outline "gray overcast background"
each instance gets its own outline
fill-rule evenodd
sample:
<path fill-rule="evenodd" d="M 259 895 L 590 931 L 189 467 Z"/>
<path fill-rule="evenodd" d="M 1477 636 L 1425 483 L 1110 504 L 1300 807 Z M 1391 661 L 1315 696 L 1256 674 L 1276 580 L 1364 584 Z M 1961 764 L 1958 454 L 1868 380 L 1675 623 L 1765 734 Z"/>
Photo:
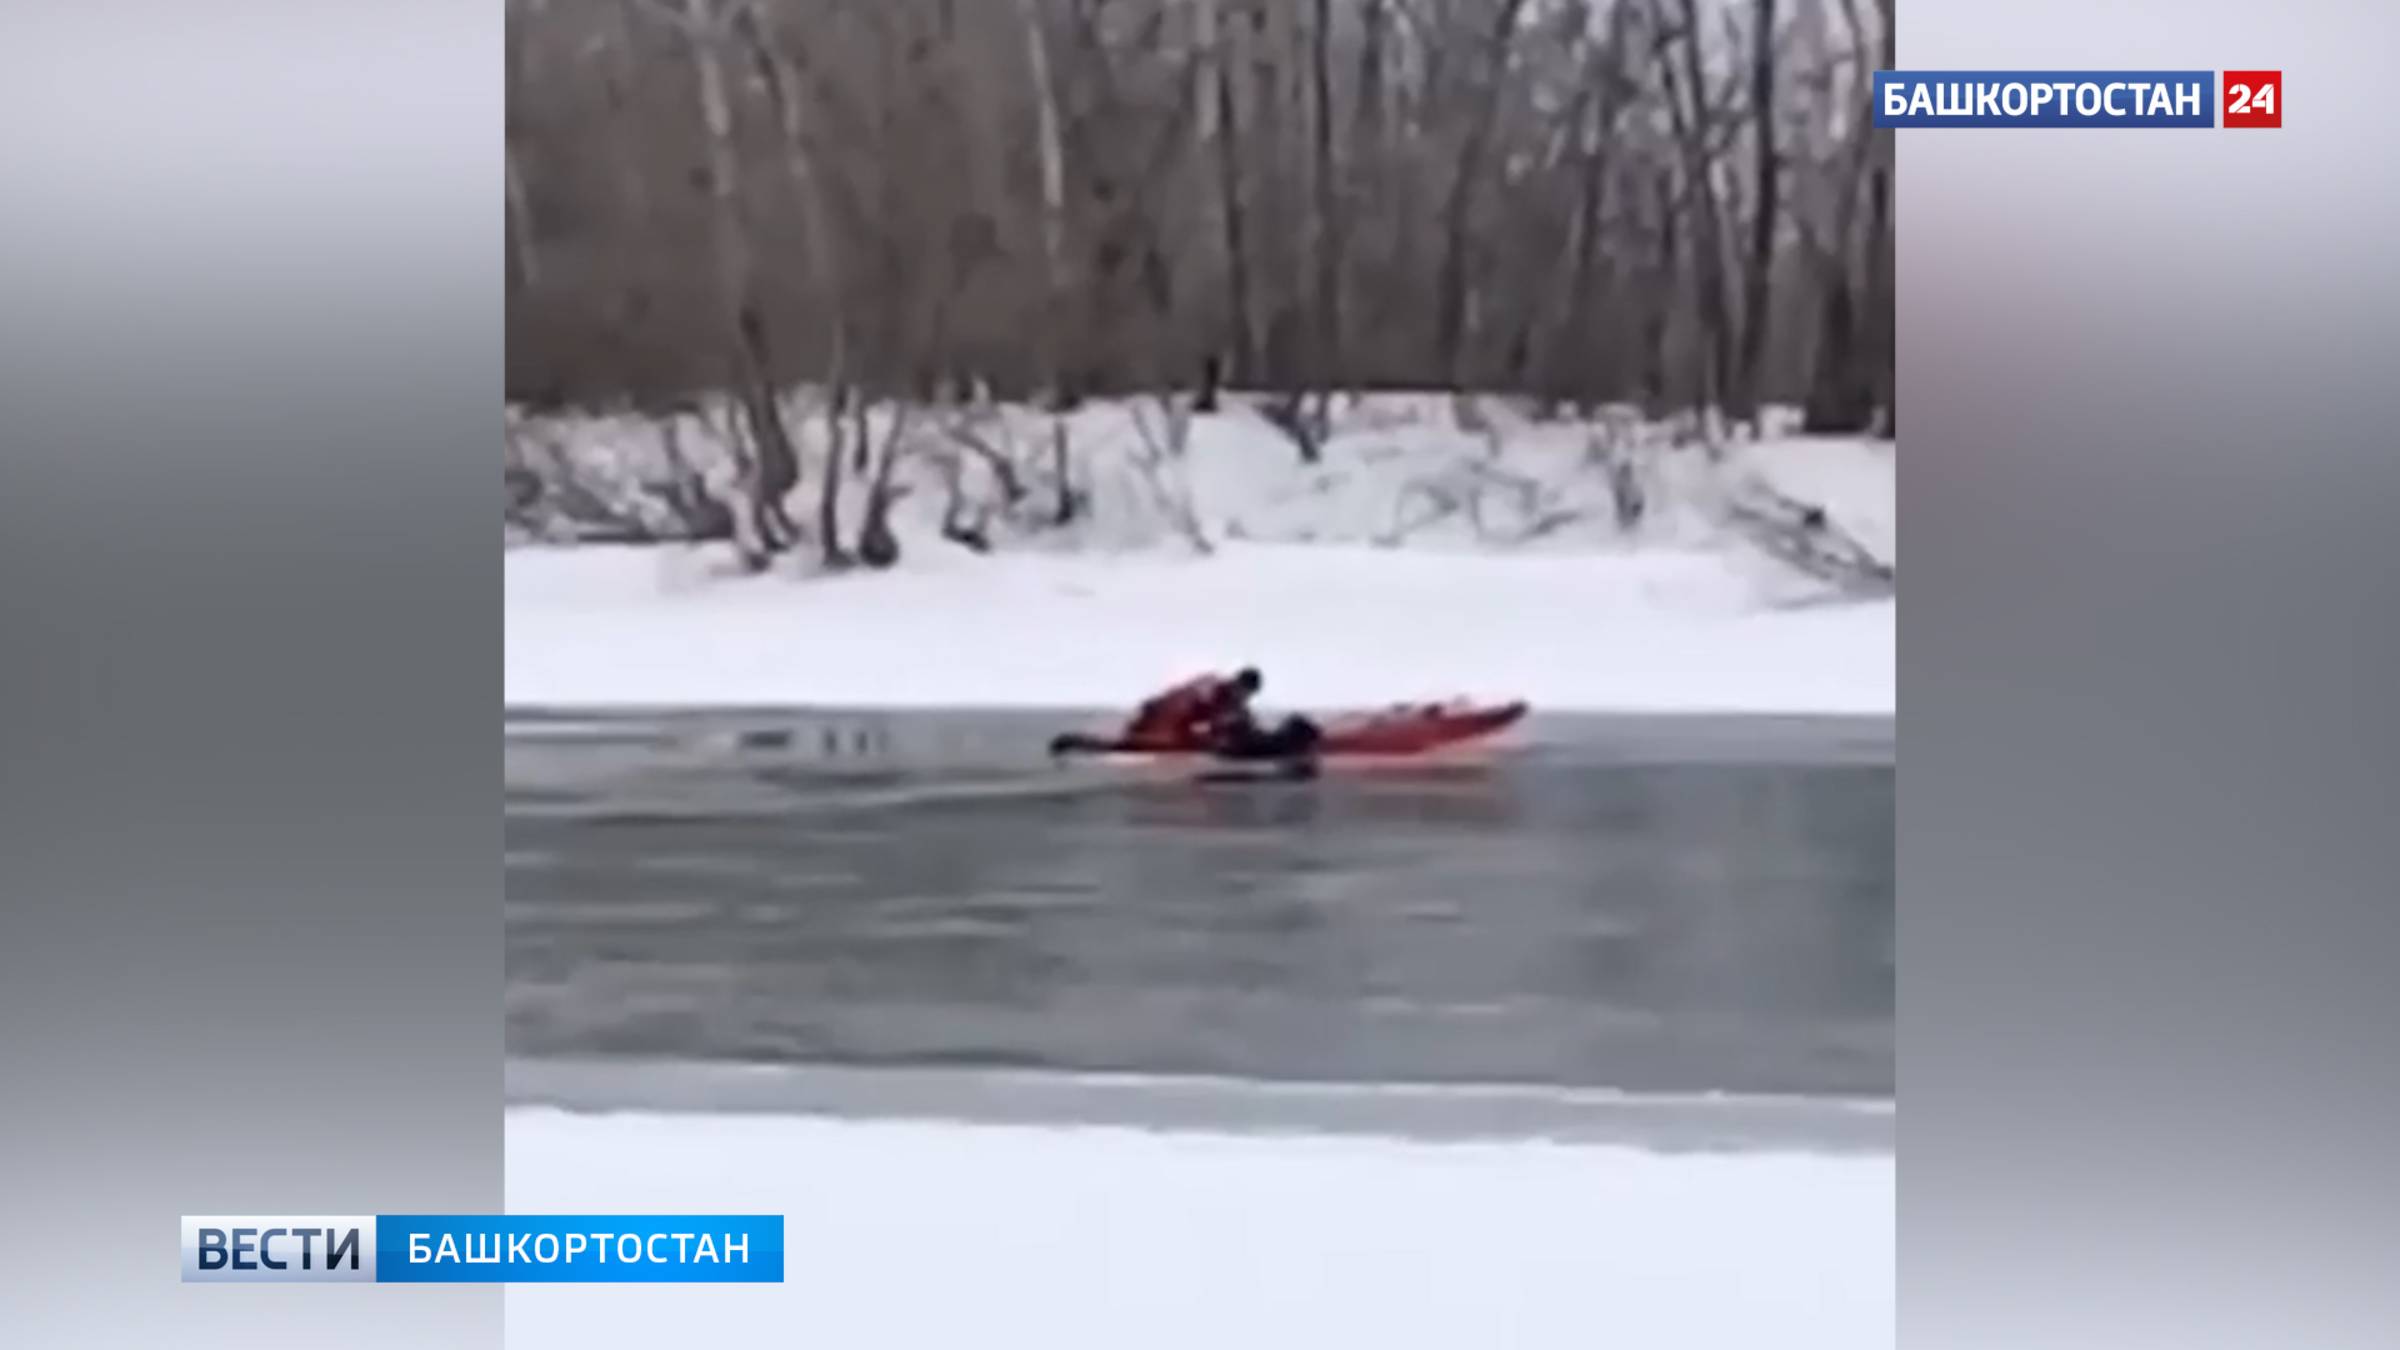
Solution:
<path fill-rule="evenodd" d="M 494 1345 L 501 1330 L 497 1289 L 182 1288 L 170 1236 L 179 1212 L 494 1209 L 500 1201 L 499 560 L 489 524 L 501 370 L 500 7 L 475 0 L 341 5 L 14 1 L 0 26 L 0 948 L 0 1338 L 12 1345 Z M 2400 21 L 2389 4 L 1906 0 L 1899 49 L 1913 67 L 2282 67 L 2282 131 L 1903 132 L 1900 181 L 1900 382 L 1910 425 L 1902 485 L 1914 553 L 1902 642 L 1902 1343 L 1914 1347 L 2386 1346 L 2394 1329 L 2396 1056 L 2394 604 L 2398 145 L 2391 105 Z"/>
<path fill-rule="evenodd" d="M 2400 10 L 2377 3 L 1903 3 L 1898 49 L 1904 66 L 2282 68 L 2285 104 L 2281 130 L 1900 133 L 1899 380 L 1909 422 L 1900 485 L 1913 562 L 1900 638 L 1901 1342 L 1912 1347 L 2389 1346 L 2400 1324 L 2392 1123 L 2400 1116 L 2398 831 L 2400 718 L 2394 711 L 2400 450 L 2393 435 L 2400 305 L 2400 149 L 2391 102 Z"/>

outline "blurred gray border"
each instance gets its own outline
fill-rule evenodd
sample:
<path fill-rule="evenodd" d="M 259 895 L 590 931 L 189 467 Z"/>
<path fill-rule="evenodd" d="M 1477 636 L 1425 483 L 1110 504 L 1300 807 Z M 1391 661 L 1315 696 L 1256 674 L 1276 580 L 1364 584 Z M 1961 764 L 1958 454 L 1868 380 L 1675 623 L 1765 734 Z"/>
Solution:
<path fill-rule="evenodd" d="M 488 1209 L 499 1203 L 497 584 L 489 473 L 499 391 L 499 6 L 450 0 L 364 6 L 17 4 L 0 47 L 0 436 L 0 691 L 7 772 L 0 775 L 0 1082 L 6 1082 L 0 1318 L 14 1344 L 482 1345 L 498 1339 L 497 1290 L 184 1290 L 168 1272 L 178 1212 Z M 2400 313 L 2391 63 L 2400 16 L 2384 4 L 1908 0 L 1900 50 L 1909 67 L 2280 67 L 2288 106 L 2278 132 L 1903 132 L 1899 222 L 1903 493 L 1914 548 L 1902 659 L 1903 1343 L 1913 1346 L 2383 1346 L 2394 1326 L 2391 1134 L 2400 914 L 2395 864 L 2393 315 Z"/>
<path fill-rule="evenodd" d="M 0 36 L 0 784 L 0 1341 L 10 1346 L 495 1346 L 502 1330 L 499 1289 L 181 1286 L 173 1265 L 180 1213 L 486 1211 L 501 1205 L 498 693 L 500 582 L 491 515 L 501 379 L 501 7 L 481 0 L 340 5 L 37 1 L 8 5 Z"/>
<path fill-rule="evenodd" d="M 1913 546 L 1900 640 L 1901 1344 L 1914 1347 L 2388 1346 L 2399 1322 L 2389 1140 L 2399 1114 L 2400 886 L 2394 688 L 2400 451 L 2393 438 L 2400 160 L 2391 101 L 2400 11 L 2389 4 L 1904 0 L 1900 60 L 1909 68 L 2271 68 L 2285 72 L 2281 130 L 1901 131 L 1898 152 L 1902 521 Z"/>

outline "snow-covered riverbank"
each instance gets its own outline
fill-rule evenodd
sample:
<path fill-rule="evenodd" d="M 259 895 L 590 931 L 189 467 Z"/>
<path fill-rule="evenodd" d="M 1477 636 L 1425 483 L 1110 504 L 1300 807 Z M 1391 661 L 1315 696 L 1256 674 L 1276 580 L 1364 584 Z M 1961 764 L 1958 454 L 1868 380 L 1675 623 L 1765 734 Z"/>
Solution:
<path fill-rule="evenodd" d="M 1885 712 L 1893 709 L 1895 603 L 1886 601 L 1777 610 L 1758 605 L 1741 570 L 1713 552 L 1648 552 L 1618 556 L 1434 554 L 1324 545 L 1228 546 L 1212 557 L 962 556 L 893 573 L 798 579 L 724 576 L 722 550 L 668 546 L 514 550 L 506 560 L 505 697 L 510 706 L 809 704 L 868 706 L 1114 706 L 1192 671 L 1255 662 L 1267 671 L 1269 704 L 1319 708 L 1458 694 L 1523 697 L 1546 709 Z"/>
<path fill-rule="evenodd" d="M 1345 406 L 1317 464 L 1302 464 L 1291 442 L 1247 408 L 1193 420 L 1177 454 L 1161 451 L 1164 414 L 1145 402 L 1094 405 L 1071 418 L 1077 521 L 1055 528 L 1040 503 L 1058 491 L 1039 414 L 1005 407 L 947 427 L 925 412 L 899 428 L 917 449 L 893 480 L 910 490 L 893 514 L 904 557 L 892 571 L 814 572 L 807 543 L 764 575 L 741 576 L 728 544 L 512 546 L 506 556 L 504 697 L 513 706 L 782 704 L 1112 706 L 1197 670 L 1251 662 L 1267 670 L 1270 705 L 1321 708 L 1453 695 L 1522 697 L 1551 710 L 1889 712 L 1894 708 L 1894 600 L 1848 597 L 1763 550 L 1738 521 L 1746 502 L 1798 503 L 1821 510 L 1840 538 L 1894 564 L 1893 451 L 1887 442 L 1793 438 L 1735 445 L 1720 459 L 1644 425 L 1508 420 L 1471 433 L 1456 426 L 1446 398 L 1377 395 Z M 727 471 L 720 422 L 687 416 L 669 437 L 660 424 L 620 416 L 520 424 L 520 440 L 591 493 L 631 503 L 676 462 L 714 482 Z M 1018 465 L 1015 506 L 1001 493 L 988 456 L 959 450 L 964 435 Z M 943 520 L 974 519 L 990 550 L 975 553 L 943 537 Z"/>
<path fill-rule="evenodd" d="M 855 1346 L 1191 1347 L 1360 1345 L 1395 1350 L 1418 1346 L 1873 1347 L 1894 1344 L 1895 1168 L 1891 1155 L 1680 1154 L 1530 1141 L 1441 1142 L 1306 1135 L 1248 1136 L 1124 1129 L 720 1115 L 579 1115 L 525 1107 L 506 1114 L 507 1200 L 511 1212 L 741 1212 L 785 1215 L 786 1275 L 782 1285 L 517 1286 L 507 1291 L 507 1341 L 514 1350 L 591 1350 L 700 1340 Z"/>

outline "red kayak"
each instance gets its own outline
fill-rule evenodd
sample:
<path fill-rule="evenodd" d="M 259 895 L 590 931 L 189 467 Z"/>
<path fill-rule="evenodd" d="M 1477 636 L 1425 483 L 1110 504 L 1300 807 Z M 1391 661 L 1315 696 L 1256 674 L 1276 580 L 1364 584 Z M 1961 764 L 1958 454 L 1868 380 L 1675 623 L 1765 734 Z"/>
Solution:
<path fill-rule="evenodd" d="M 1521 700 L 1497 705 L 1477 705 L 1463 702 L 1395 706 L 1381 711 L 1353 714 L 1326 720 L 1320 753 L 1350 756 L 1404 756 L 1420 754 L 1484 738 L 1512 726 L 1528 712 L 1528 705 Z"/>
<path fill-rule="evenodd" d="M 1381 710 L 1334 715 L 1321 720 L 1313 747 L 1314 755 L 1351 758 L 1402 757 L 1421 755 L 1488 737 L 1520 721 L 1529 709 L 1523 700 L 1491 705 L 1457 701 L 1446 703 L 1397 704 Z M 1160 756 L 1205 755 L 1213 752 L 1204 744 L 1163 737 L 1097 737 L 1068 733 L 1052 741 L 1052 753 L 1134 754 Z"/>

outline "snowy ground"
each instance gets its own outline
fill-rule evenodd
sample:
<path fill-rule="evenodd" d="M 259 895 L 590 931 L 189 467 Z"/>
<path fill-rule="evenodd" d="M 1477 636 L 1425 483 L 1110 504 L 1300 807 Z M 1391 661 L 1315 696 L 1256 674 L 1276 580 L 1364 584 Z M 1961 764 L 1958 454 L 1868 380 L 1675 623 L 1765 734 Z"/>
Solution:
<path fill-rule="evenodd" d="M 1706 555 L 1646 554 L 1603 560 L 1566 556 L 1432 556 L 1329 546 L 1231 546 L 1210 559 L 1022 556 L 966 559 L 894 573 L 791 581 L 713 576 L 716 553 L 663 547 L 515 551 L 506 562 L 505 699 L 512 706 L 815 704 L 867 706 L 1113 706 L 1195 671 L 1253 662 L 1268 672 L 1271 706 L 1327 707 L 1459 694 L 1526 698 L 1547 709 L 1889 712 L 1894 706 L 1894 607 L 1890 602 L 1775 611 L 1753 607 L 1719 560 Z"/>
<path fill-rule="evenodd" d="M 802 554 L 765 576 L 738 576 L 727 545 L 517 546 L 506 553 L 505 701 L 520 706 L 773 704 L 1107 706 L 1200 670 L 1249 661 L 1267 670 L 1269 704 L 1318 708 L 1455 695 L 1523 697 L 1553 710 L 1891 712 L 1896 603 L 1845 599 L 1758 549 L 1731 522 L 1732 506 L 1765 491 L 1822 508 L 1842 535 L 1895 564 L 1892 447 L 1862 440 L 1786 438 L 1736 445 L 1721 461 L 1622 416 L 1583 423 L 1530 422 L 1491 400 L 1468 431 L 1447 397 L 1391 395 L 1345 403 L 1318 465 L 1302 465 L 1291 442 L 1246 408 L 1194 419 L 1177 454 L 1156 400 L 1093 405 L 1070 418 L 1080 519 L 1062 530 L 1051 522 L 1058 486 L 1046 419 L 1024 408 L 910 417 L 895 522 L 905 553 L 894 571 L 814 574 Z M 595 496 L 631 503 L 674 462 L 724 473 L 722 421 L 678 418 L 669 461 L 660 424 L 624 417 L 518 422 L 529 463 L 568 465 Z M 942 518 L 973 519 L 993 548 L 976 554 L 942 538 Z M 993 457 L 1018 466 L 1020 500 L 1001 500 Z M 1630 482 L 1644 506 L 1630 523 L 1615 508 Z M 821 418 L 797 424 L 821 440 Z"/>
<path fill-rule="evenodd" d="M 513 1286 L 505 1296 L 511 1350 L 584 1350 L 732 1340 L 759 1345 L 1037 1347 L 1041 1350 L 1278 1347 L 1640 1346 L 1644 1349 L 1891 1346 L 1895 1338 L 1895 1168 L 1891 1155 L 1655 1154 L 1626 1148 L 1525 1142 L 1434 1143 L 1332 1136 L 1247 1136 L 756 1116 L 579 1115 L 522 1107 L 506 1115 L 507 1205 L 516 1212 L 780 1212 L 787 1216 L 787 1281 L 779 1286 Z"/>

